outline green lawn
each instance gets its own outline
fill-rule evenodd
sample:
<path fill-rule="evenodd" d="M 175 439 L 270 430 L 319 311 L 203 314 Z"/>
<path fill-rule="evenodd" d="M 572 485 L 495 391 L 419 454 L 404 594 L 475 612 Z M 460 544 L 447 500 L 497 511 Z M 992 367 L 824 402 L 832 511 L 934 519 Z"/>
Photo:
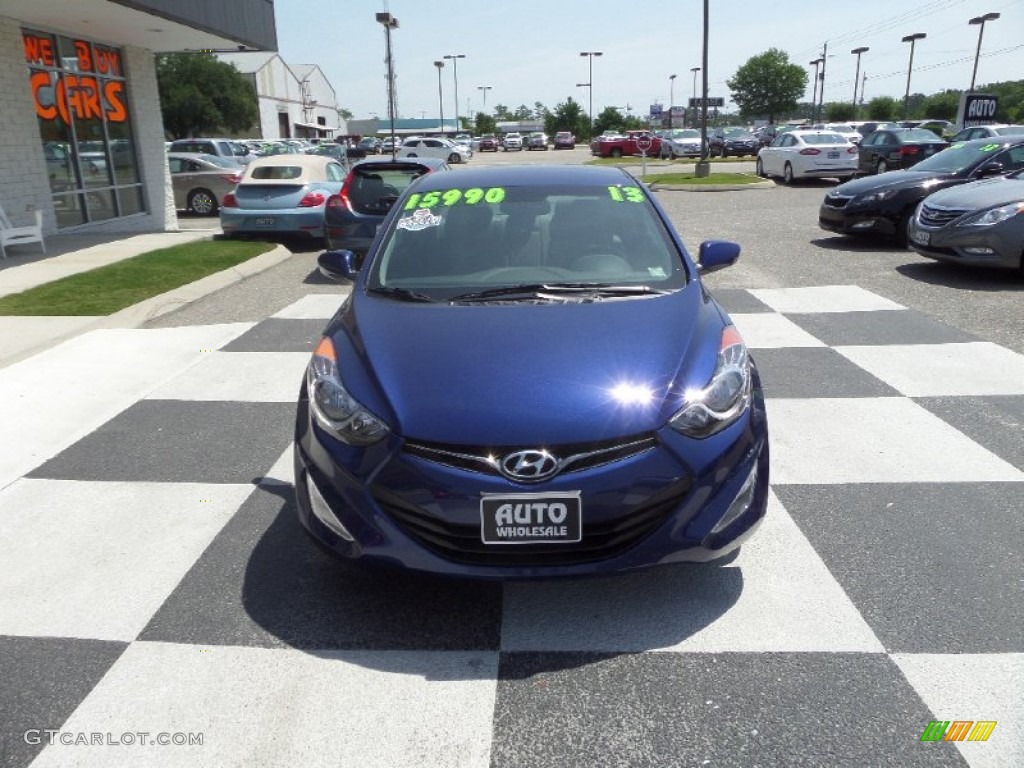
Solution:
<path fill-rule="evenodd" d="M 699 178 L 690 173 L 667 173 L 649 174 L 642 177 L 642 181 L 649 184 L 658 183 L 662 184 L 714 186 L 758 183 L 765 180 L 752 174 L 720 172 L 713 172 L 707 176 Z"/>
<path fill-rule="evenodd" d="M 642 158 L 638 156 L 624 156 L 617 158 L 601 158 L 595 157 L 585 162 L 584 165 L 610 165 L 614 166 L 629 165 L 642 165 Z M 647 161 L 648 165 L 668 166 L 691 165 L 699 161 L 699 158 L 678 158 L 674 160 L 657 158 L 648 156 Z M 725 163 L 752 162 L 757 158 L 749 157 L 727 157 L 725 158 L 708 158 L 709 162 L 714 165 Z"/>
<path fill-rule="evenodd" d="M 144 300 L 244 262 L 276 247 L 275 243 L 248 241 L 208 240 L 184 244 L 149 252 L 92 270 L 74 275 L 15 294 L 0 298 L 0 315 L 61 316 L 101 316 L 110 314 Z"/>

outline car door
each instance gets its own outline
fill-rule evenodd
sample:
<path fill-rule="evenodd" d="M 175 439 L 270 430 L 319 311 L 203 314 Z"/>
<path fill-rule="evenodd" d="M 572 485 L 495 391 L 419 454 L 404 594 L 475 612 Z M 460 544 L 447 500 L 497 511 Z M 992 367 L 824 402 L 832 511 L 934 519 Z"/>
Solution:
<path fill-rule="evenodd" d="M 884 138 L 884 131 L 875 131 L 865 137 L 861 144 L 858 165 L 860 172 L 866 174 L 873 174 L 879 157 L 880 143 Z"/>

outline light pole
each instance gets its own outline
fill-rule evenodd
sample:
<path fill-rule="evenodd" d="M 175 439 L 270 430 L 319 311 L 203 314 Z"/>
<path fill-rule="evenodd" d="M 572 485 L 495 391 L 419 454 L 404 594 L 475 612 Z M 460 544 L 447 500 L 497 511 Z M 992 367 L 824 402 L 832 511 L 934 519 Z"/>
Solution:
<path fill-rule="evenodd" d="M 458 110 L 459 111 L 458 93 L 457 76 L 457 63 L 458 59 L 466 58 L 465 54 L 453 54 L 449 55 L 444 55 L 443 59 L 452 61 L 454 81 L 455 113 L 456 131 L 460 127 Z"/>
<path fill-rule="evenodd" d="M 693 75 L 693 88 L 692 95 L 693 99 L 696 99 L 696 89 L 697 73 L 701 71 L 701 67 L 694 67 L 690 69 L 690 70 Z M 694 125 L 690 126 L 694 128 L 696 124 L 696 120 L 693 120 Z M 685 119 L 684 121 L 684 128 L 685 126 Z"/>
<path fill-rule="evenodd" d="M 442 93 L 442 70 L 444 66 L 444 62 L 440 60 L 435 60 L 433 65 L 437 68 L 438 78 L 439 111 L 440 115 L 440 128 L 441 136 L 444 136 L 443 100 Z"/>
<path fill-rule="evenodd" d="M 821 57 L 808 63 L 815 67 L 814 84 L 812 99 L 812 109 L 811 118 L 812 124 L 816 121 L 818 92 L 818 84 L 819 80 L 818 75 L 819 71 L 819 67 L 824 61 Z"/>
<path fill-rule="evenodd" d="M 973 92 L 975 85 L 976 76 L 982 41 L 984 26 L 987 21 L 993 21 L 1001 17 L 999 13 L 987 13 L 982 16 L 976 17 L 969 20 L 969 25 L 979 25 L 979 34 L 976 53 L 969 92 Z"/>
<path fill-rule="evenodd" d="M 672 73 L 669 77 L 670 83 L 669 115 L 669 127 L 670 129 L 674 127 L 673 120 L 673 115 L 672 111 L 674 103 L 674 81 L 678 75 Z"/>
<path fill-rule="evenodd" d="M 857 91 L 860 78 L 860 71 L 861 55 L 869 50 L 869 47 L 863 46 L 851 50 L 851 53 L 857 56 L 856 72 L 854 80 L 853 109 L 853 118 L 856 120 L 858 113 Z"/>
<path fill-rule="evenodd" d="M 710 164 L 708 160 L 709 150 L 707 135 L 708 71 L 709 23 L 709 0 L 704 0 L 703 5 L 702 69 L 701 134 L 702 144 L 700 160 L 695 164 L 694 177 L 707 177 L 710 173 Z"/>
<path fill-rule="evenodd" d="M 486 102 L 487 92 L 494 87 L 488 85 L 486 86 L 477 86 L 477 89 L 482 91 L 483 100 L 483 104 L 482 111 L 486 112 Z"/>
<path fill-rule="evenodd" d="M 394 75 L 391 38 L 391 30 L 400 27 L 397 18 L 385 12 L 375 14 L 376 21 L 384 26 L 386 38 L 386 54 L 388 73 L 388 109 L 390 125 L 390 133 L 393 159 L 396 155 L 397 149 L 395 145 L 395 110 L 394 87 Z"/>
<path fill-rule="evenodd" d="M 602 56 L 604 52 L 598 51 L 582 51 L 579 55 L 588 57 L 589 63 L 589 81 L 585 84 L 588 88 L 589 100 L 588 142 L 592 140 L 594 127 L 593 122 L 593 100 L 592 93 L 593 71 L 593 58 Z M 578 88 L 582 84 L 577 84 Z"/>
<path fill-rule="evenodd" d="M 927 37 L 926 33 L 916 33 L 911 35 L 905 36 L 900 40 L 903 42 L 911 42 L 910 54 L 903 109 L 903 119 L 906 120 L 908 116 L 909 93 L 915 46 L 916 41 Z"/>

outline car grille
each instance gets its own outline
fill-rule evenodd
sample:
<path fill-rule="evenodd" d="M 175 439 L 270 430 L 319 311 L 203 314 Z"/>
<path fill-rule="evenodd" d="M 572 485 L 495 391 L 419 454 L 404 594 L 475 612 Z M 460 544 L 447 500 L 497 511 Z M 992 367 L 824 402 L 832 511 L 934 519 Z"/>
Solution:
<path fill-rule="evenodd" d="M 642 504 L 621 508 L 621 513 L 612 519 L 597 523 L 587 521 L 585 506 L 581 541 L 563 544 L 489 545 L 482 542 L 480 524 L 463 525 L 444 520 L 386 492 L 374 491 L 376 501 L 402 531 L 426 548 L 445 559 L 462 564 L 493 566 L 563 566 L 590 562 L 614 557 L 633 547 L 659 527 L 683 501 L 691 486 L 691 481 L 687 478 L 674 484 L 671 488 Z"/>
<path fill-rule="evenodd" d="M 825 198 L 823 203 L 825 207 L 835 209 L 842 209 L 853 199 L 852 196 L 843 196 L 828 194 Z"/>
<path fill-rule="evenodd" d="M 585 470 L 623 459 L 651 449 L 657 444 L 653 435 L 647 434 L 618 440 L 557 445 L 547 450 L 560 462 L 559 474 Z M 498 465 L 499 459 L 523 447 L 481 446 L 453 445 L 414 441 L 407 441 L 404 446 L 405 453 L 440 464 L 468 471 L 500 476 Z"/>
<path fill-rule="evenodd" d="M 923 205 L 919 214 L 919 220 L 922 225 L 929 227 L 941 227 L 958 218 L 968 213 L 969 209 L 957 209 L 945 208 L 928 205 Z"/>

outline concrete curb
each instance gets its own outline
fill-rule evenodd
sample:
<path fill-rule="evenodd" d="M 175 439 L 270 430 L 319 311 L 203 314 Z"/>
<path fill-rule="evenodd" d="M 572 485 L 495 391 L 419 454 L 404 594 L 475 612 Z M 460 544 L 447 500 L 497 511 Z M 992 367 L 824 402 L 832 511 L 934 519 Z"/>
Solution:
<path fill-rule="evenodd" d="M 760 181 L 747 184 L 717 185 L 691 185 L 665 184 L 658 182 L 649 182 L 649 188 L 653 191 L 674 191 L 697 192 L 714 192 L 737 191 L 759 189 L 763 190 L 776 187 L 776 183 L 769 181 Z"/>
<path fill-rule="evenodd" d="M 93 330 L 112 328 L 137 328 L 151 320 L 174 311 L 225 288 L 273 267 L 291 257 L 292 253 L 282 245 L 277 245 L 274 249 L 235 266 L 155 296 L 107 316 L 100 317 L 68 330 L 30 334 L 38 337 L 22 348 L 0 359 L 0 369 L 32 356 L 49 347 Z M 4 318 L 0 317 L 0 328 Z"/>

